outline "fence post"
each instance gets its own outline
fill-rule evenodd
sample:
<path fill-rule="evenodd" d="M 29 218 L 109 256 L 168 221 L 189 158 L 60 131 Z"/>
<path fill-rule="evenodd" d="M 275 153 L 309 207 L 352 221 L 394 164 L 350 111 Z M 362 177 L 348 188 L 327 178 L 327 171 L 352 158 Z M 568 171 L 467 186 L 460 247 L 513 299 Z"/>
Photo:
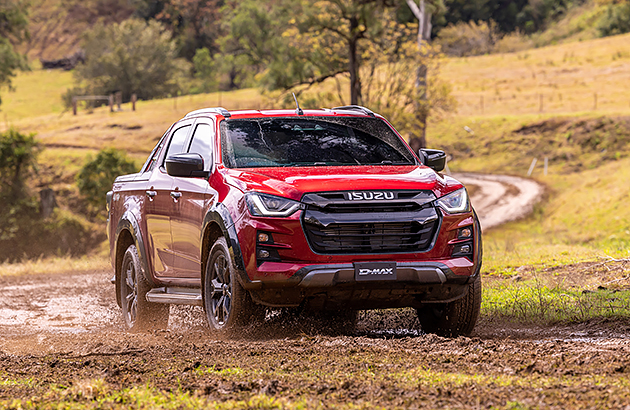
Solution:
<path fill-rule="evenodd" d="M 137 96 L 134 92 L 131 97 L 132 107 L 132 111 L 136 111 L 136 106 Z"/>
<path fill-rule="evenodd" d="M 532 174 L 535 166 L 537 162 L 537 159 L 535 158 L 533 158 L 532 162 L 528 171 L 527 175 L 529 178 Z"/>
<path fill-rule="evenodd" d="M 122 91 L 118 91 L 115 95 L 116 103 L 118 111 L 122 111 L 121 107 L 123 95 Z"/>
<path fill-rule="evenodd" d="M 110 112 L 111 112 L 115 111 L 113 110 L 114 102 L 114 97 L 113 95 L 109 95 L 109 99 L 108 97 L 109 102 Z"/>
<path fill-rule="evenodd" d="M 73 98 L 72 96 L 72 101 L 73 115 L 77 116 L 77 98 L 75 95 Z"/>

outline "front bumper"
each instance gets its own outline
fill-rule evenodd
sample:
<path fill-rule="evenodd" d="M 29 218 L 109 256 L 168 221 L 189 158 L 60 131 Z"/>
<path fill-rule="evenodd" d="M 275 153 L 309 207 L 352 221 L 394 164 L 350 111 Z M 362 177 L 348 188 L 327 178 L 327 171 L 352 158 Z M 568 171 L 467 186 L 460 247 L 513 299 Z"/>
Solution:
<path fill-rule="evenodd" d="M 350 263 L 329 265 L 313 265 L 301 268 L 289 280 L 273 281 L 253 281 L 245 285 L 256 302 L 273 307 L 293 307 L 303 305 L 316 309 L 336 310 L 341 309 L 360 309 L 418 307 L 428 303 L 442 303 L 456 300 L 464 296 L 471 277 L 456 275 L 444 262 L 396 262 L 397 280 L 389 280 L 355 281 L 354 265 Z"/>

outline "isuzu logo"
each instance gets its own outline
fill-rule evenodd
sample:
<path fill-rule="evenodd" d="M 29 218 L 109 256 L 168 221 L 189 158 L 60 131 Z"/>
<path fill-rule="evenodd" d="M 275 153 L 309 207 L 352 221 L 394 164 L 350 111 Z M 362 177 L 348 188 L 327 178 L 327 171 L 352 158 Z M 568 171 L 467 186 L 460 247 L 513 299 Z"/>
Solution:
<path fill-rule="evenodd" d="M 348 192 L 347 194 L 348 200 L 355 200 L 353 201 L 362 200 L 391 200 L 395 199 L 394 192 L 379 191 L 375 192 L 368 191 L 366 192 Z"/>
<path fill-rule="evenodd" d="M 394 273 L 394 269 L 392 268 L 380 268 L 372 269 L 362 268 L 364 269 L 359 269 L 358 274 L 358 275 L 362 276 L 369 275 L 393 275 Z"/>

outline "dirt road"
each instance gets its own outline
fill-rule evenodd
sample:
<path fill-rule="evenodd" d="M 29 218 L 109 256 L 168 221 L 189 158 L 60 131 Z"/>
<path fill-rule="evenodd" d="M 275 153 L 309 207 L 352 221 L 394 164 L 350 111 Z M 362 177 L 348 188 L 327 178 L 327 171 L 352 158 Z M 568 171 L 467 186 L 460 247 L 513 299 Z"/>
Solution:
<path fill-rule="evenodd" d="M 461 173 L 452 175 L 467 186 L 475 186 L 471 199 L 480 219 L 482 229 L 486 230 L 504 223 L 522 218 L 532 212 L 534 206 L 541 198 L 545 188 L 533 180 L 513 176 L 499 175 L 490 175 L 467 173 Z"/>
<path fill-rule="evenodd" d="M 361 313 L 358 331 L 348 335 L 325 335 L 300 323 L 286 323 L 270 316 L 267 323 L 233 340 L 221 340 L 206 332 L 201 308 L 172 307 L 168 330 L 132 335 L 125 331 L 107 271 L 0 277 L 0 408 L 10 407 L 13 399 L 25 399 L 37 406 L 71 401 L 93 409 L 111 400 L 111 407 L 122 407 L 141 399 L 130 397 L 129 388 L 150 389 L 150 393 L 171 402 L 184 394 L 188 408 L 193 398 L 209 408 L 222 403 L 239 408 L 288 408 L 347 407 L 351 402 L 361 407 L 462 408 L 625 408 L 629 405 L 630 342 L 628 324 L 600 322 L 550 328 L 497 322 L 484 316 L 470 338 L 448 339 L 422 333 L 412 310 Z M 497 213 L 510 218 L 519 216 L 506 210 L 491 212 L 487 206 L 509 206 L 508 196 L 530 206 L 541 193 L 521 180 L 461 175 L 468 184 L 483 183 L 472 198 L 486 229 L 497 223 Z M 256 400 L 272 400 L 262 406 Z"/>

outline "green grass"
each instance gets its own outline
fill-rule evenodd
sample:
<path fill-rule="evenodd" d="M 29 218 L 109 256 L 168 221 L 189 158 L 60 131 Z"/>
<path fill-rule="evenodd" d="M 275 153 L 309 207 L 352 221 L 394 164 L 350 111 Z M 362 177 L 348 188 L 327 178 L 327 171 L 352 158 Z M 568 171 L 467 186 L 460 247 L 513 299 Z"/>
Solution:
<path fill-rule="evenodd" d="M 615 319 L 630 319 L 630 290 L 621 291 L 609 290 L 585 291 L 560 284 L 552 285 L 544 284 L 544 280 L 533 279 L 522 282 L 515 282 L 510 280 L 496 281 L 486 281 L 486 286 L 483 293 L 482 314 L 485 318 L 515 321 L 530 322 L 547 325 L 562 322 L 584 322 L 594 319 L 610 318 Z"/>
<path fill-rule="evenodd" d="M 71 72 L 56 70 L 50 70 L 34 69 L 34 71 L 19 73 L 13 82 L 14 92 L 4 89 L 0 90 L 2 94 L 2 105 L 0 105 L 0 119 L 3 124 L 12 124 L 19 120 L 26 118 L 40 117 L 44 115 L 54 114 L 58 115 L 64 111 L 63 103 L 60 97 L 67 88 L 71 88 L 73 83 L 73 76 Z"/>

